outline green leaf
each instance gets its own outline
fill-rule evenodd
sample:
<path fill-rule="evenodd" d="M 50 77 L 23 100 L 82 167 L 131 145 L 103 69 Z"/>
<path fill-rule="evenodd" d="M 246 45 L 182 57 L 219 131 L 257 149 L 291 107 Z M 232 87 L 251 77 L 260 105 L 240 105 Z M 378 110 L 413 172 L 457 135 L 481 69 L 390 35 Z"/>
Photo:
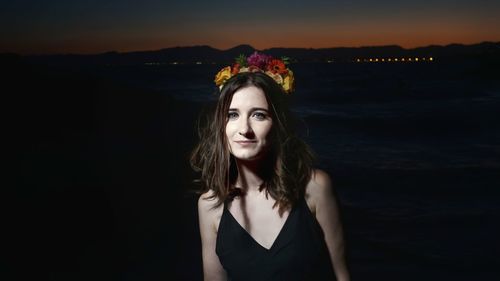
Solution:
<path fill-rule="evenodd" d="M 286 65 L 290 64 L 290 59 L 291 61 L 290 57 L 282 56 L 281 59 L 284 63 Z"/>
<path fill-rule="evenodd" d="M 241 66 L 239 67 L 246 67 L 247 65 L 247 59 L 245 55 L 241 54 L 234 60 Z"/>

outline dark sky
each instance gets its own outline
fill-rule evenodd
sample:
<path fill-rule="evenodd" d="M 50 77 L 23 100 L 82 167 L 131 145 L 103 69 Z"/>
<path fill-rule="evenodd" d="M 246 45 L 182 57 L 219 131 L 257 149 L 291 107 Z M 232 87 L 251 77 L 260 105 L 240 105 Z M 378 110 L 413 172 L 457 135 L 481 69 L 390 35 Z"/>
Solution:
<path fill-rule="evenodd" d="M 223 50 L 241 44 L 249 44 L 258 49 L 273 47 L 309 47 L 313 48 L 347 46 L 367 46 L 396 44 L 407 48 L 437 44 L 461 43 L 468 44 L 486 41 L 500 41 L 500 0 L 421 0 L 417 1 L 397 0 L 359 1 L 335 0 L 268 0 L 264 1 L 194 0 L 171 1 L 149 0 L 89 0 L 85 1 L 57 0 L 1 0 L 0 21 L 0 33 L 2 40 L 0 52 L 14 52 L 23 54 L 70 53 L 96 53 L 112 51 L 154 50 L 176 46 L 209 45 Z"/>

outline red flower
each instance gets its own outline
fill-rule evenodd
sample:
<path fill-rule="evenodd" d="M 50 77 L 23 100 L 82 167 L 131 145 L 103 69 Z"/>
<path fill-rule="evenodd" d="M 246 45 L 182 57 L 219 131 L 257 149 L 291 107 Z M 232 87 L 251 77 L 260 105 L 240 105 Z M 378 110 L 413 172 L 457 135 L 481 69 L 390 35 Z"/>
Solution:
<path fill-rule="evenodd" d="M 283 61 L 278 59 L 272 59 L 267 66 L 267 70 L 275 74 L 277 73 L 280 74 L 287 74 L 288 72 L 288 71 Z"/>
<path fill-rule="evenodd" d="M 239 73 L 240 67 L 239 63 L 235 63 L 232 68 L 232 75 L 234 75 L 238 73 Z"/>

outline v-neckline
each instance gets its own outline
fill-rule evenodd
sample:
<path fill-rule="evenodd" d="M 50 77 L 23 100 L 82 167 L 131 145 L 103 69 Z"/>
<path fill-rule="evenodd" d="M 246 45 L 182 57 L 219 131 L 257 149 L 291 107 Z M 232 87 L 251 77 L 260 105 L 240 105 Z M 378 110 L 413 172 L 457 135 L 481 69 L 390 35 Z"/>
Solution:
<path fill-rule="evenodd" d="M 272 251 L 288 224 L 291 216 L 294 210 L 295 210 L 295 206 L 291 209 L 285 221 L 277 235 L 271 245 L 270 248 L 266 248 L 253 237 L 236 219 L 229 210 L 228 206 L 224 206 L 225 211 L 227 212 L 232 219 L 245 234 L 257 245 L 261 248 L 268 252 Z"/>

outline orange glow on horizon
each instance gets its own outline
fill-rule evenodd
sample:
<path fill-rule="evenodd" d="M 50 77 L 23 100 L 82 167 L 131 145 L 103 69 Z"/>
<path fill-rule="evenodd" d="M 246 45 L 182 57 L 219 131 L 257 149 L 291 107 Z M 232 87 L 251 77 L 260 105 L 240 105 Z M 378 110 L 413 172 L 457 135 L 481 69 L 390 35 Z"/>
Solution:
<path fill-rule="evenodd" d="M 90 38 L 82 37 L 77 40 L 46 42 L 29 42 L 25 41 L 18 43 L 10 42 L 10 45 L 3 46 L 0 52 L 12 52 L 22 54 L 52 54 L 57 53 L 94 54 L 112 51 L 122 52 L 145 51 L 151 51 L 174 47 L 181 47 L 207 45 L 217 49 L 224 50 L 243 44 L 247 44 L 259 50 L 271 48 L 315 48 L 356 47 L 398 45 L 407 49 L 432 45 L 439 45 L 443 46 L 455 43 L 460 44 L 477 44 L 485 41 L 500 42 L 500 36 L 486 36 L 482 34 L 463 34 L 450 32 L 446 34 L 435 34 L 422 32 L 418 33 L 408 33 L 403 36 L 395 31 L 394 34 L 368 35 L 364 36 L 360 31 L 351 35 L 349 30 L 330 36 L 320 32 L 302 35 L 298 33 L 294 36 L 279 36 L 275 37 L 271 34 L 259 37 L 259 32 L 244 33 L 235 38 L 199 36 L 194 32 L 180 37 L 158 38 L 152 35 L 147 38 L 125 38 L 121 36 L 115 36 L 119 39 L 94 37 Z"/>
<path fill-rule="evenodd" d="M 432 2 L 382 1 L 377 2 L 363 1 L 312 1 L 305 3 L 267 1 L 264 9 L 254 2 L 242 4 L 242 9 L 236 2 L 229 5 L 200 1 L 189 3 L 185 1 L 159 1 L 146 5 L 134 5 L 134 10 L 118 2 L 99 6 L 92 1 L 81 1 L 74 5 L 60 5 L 59 1 L 48 0 L 32 15 L 19 20 L 18 12 L 34 8 L 21 4 L 6 5 L 3 19 L 5 24 L 0 28 L 7 39 L 0 47 L 0 53 L 9 52 L 21 54 L 94 54 L 115 51 L 120 52 L 153 51 L 168 48 L 207 45 L 220 50 L 226 50 L 242 44 L 248 44 L 260 51 L 270 48 L 324 48 L 398 45 L 406 49 L 436 45 L 444 46 L 455 43 L 469 45 L 487 41 L 500 43 L 500 29 L 491 27 L 499 26 L 500 20 L 496 12 L 500 5 L 491 1 L 484 5 L 473 3 Z"/>

